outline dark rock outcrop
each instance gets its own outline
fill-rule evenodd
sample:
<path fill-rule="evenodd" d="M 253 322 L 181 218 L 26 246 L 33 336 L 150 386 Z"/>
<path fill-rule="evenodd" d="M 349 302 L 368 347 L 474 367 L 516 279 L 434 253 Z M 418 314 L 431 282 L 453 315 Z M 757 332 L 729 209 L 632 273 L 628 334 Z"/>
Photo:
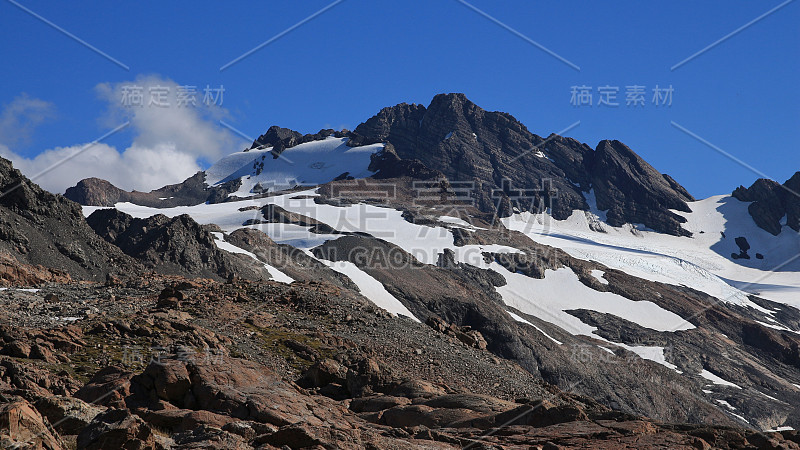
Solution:
<path fill-rule="evenodd" d="M 606 211 L 607 222 L 613 226 L 620 226 L 626 223 L 641 223 L 658 231 L 676 235 L 691 235 L 679 225 L 686 219 L 668 210 L 691 212 L 686 202 L 695 200 L 672 179 L 662 175 L 629 148 L 620 142 L 603 140 L 599 143 L 594 153 L 589 169 L 598 209 Z"/>
<path fill-rule="evenodd" d="M 284 150 L 303 143 L 321 140 L 325 139 L 331 136 L 340 138 L 349 136 L 349 131 L 345 130 L 340 131 L 336 131 L 332 129 L 322 129 L 317 133 L 304 135 L 288 128 L 284 128 L 272 125 L 266 133 L 258 137 L 252 144 L 250 149 L 254 149 L 271 147 L 273 156 L 276 159 Z"/>
<path fill-rule="evenodd" d="M 775 181 L 763 178 L 756 181 L 748 188 L 741 186 L 732 192 L 732 196 L 743 202 L 751 202 L 747 209 L 757 225 L 763 229 L 774 235 L 780 234 L 782 227 L 781 220 L 785 217 L 787 226 L 795 231 L 800 231 L 800 172 L 797 172 L 782 185 Z"/>
<path fill-rule="evenodd" d="M 105 280 L 107 274 L 138 270 L 140 267 L 117 248 L 102 239 L 86 224 L 80 205 L 61 196 L 49 193 L 22 175 L 8 160 L 0 158 L 0 252 L 8 256 L 2 259 L 20 262 L 19 270 L 8 270 L 2 277 L 12 281 L 20 278 L 39 279 L 43 281 L 70 276 L 75 279 Z"/>
<path fill-rule="evenodd" d="M 402 104 L 384 109 L 355 129 L 348 145 L 356 146 L 379 142 L 390 142 L 401 161 L 416 160 L 429 170 L 441 171 L 450 181 L 474 183 L 477 206 L 485 211 L 501 210 L 505 215 L 512 212 L 499 207 L 507 199 L 516 209 L 542 211 L 548 208 L 556 219 L 565 219 L 576 209 L 589 210 L 585 193 L 594 188 L 600 210 L 609 210 L 609 219 L 614 226 L 626 223 L 639 223 L 661 232 L 677 235 L 688 234 L 679 226 L 684 219 L 668 210 L 689 211 L 686 202 L 694 199 L 675 180 L 658 172 L 627 147 L 617 141 L 602 141 L 595 150 L 573 139 L 552 135 L 546 139 L 533 134 L 510 114 L 484 111 L 461 94 L 440 94 L 435 97 L 429 106 Z"/>
<path fill-rule="evenodd" d="M 233 275 L 245 278 L 258 279 L 268 279 L 268 275 L 249 258 L 231 254 L 217 248 L 213 235 L 186 214 L 171 218 L 159 214 L 145 219 L 136 218 L 115 209 L 102 209 L 95 212 L 86 219 L 95 232 L 130 256 L 161 273 L 226 279 Z"/>
<path fill-rule="evenodd" d="M 106 180 L 92 177 L 81 180 L 75 186 L 68 188 L 64 194 L 65 197 L 78 203 L 83 205 L 98 206 L 112 206 L 119 202 L 131 201 L 133 196 L 132 193 L 127 192 L 115 186 Z"/>
<path fill-rule="evenodd" d="M 86 427 L 82 430 L 77 439 L 77 448 L 91 450 L 98 450 L 114 448 L 123 449 L 135 449 L 156 448 L 156 438 L 153 428 L 137 416 L 124 409 L 112 409 L 100 414 Z"/>
<path fill-rule="evenodd" d="M 404 177 L 408 177 L 419 180 L 427 180 L 445 177 L 443 173 L 437 170 L 432 170 L 416 159 L 403 159 L 398 156 L 392 144 L 387 142 L 384 149 L 372 155 L 369 170 L 377 173 L 371 178 L 380 179 L 388 179 Z"/>
<path fill-rule="evenodd" d="M 149 192 L 125 191 L 104 180 L 97 178 L 88 178 L 80 181 L 73 187 L 67 189 L 63 196 L 83 205 L 112 207 L 119 202 L 130 202 L 140 205 L 159 208 L 166 208 L 178 206 L 188 206 L 203 203 L 220 203 L 229 200 L 228 194 L 237 190 L 242 182 L 238 179 L 210 187 L 205 184 L 205 172 L 199 172 L 181 183 L 166 186 Z"/>

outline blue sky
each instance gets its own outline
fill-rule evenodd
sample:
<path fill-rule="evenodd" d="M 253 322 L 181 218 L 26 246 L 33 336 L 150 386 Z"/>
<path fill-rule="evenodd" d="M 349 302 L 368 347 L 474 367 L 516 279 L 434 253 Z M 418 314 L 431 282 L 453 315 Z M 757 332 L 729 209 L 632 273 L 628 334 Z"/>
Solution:
<path fill-rule="evenodd" d="M 330 1 L 279 2 L 141 2 L 131 3 L 15 1 L 128 67 L 119 66 L 10 2 L 0 0 L 0 53 L 5 61 L 0 76 L 0 153 L 11 155 L 25 172 L 35 176 L 70 148 L 77 149 L 129 120 L 131 124 L 64 166 L 35 180 L 55 191 L 88 174 L 111 179 L 126 188 L 148 189 L 167 182 L 177 182 L 221 155 L 242 149 L 243 139 L 217 122 L 221 119 L 251 138 L 275 124 L 310 133 L 324 127 L 353 128 L 383 107 L 402 102 L 427 104 L 437 92 L 462 92 L 483 108 L 510 112 L 542 137 L 580 123 L 565 133 L 594 147 L 600 139 L 620 139 L 661 171 L 669 173 L 698 197 L 727 193 L 740 184 L 749 185 L 758 175 L 681 130 L 687 130 L 759 171 L 782 182 L 800 168 L 800 26 L 800 2 L 754 1 L 589 2 L 470 1 L 476 7 L 571 63 L 569 65 L 455 0 L 388 2 L 345 0 L 222 71 L 221 67 L 330 4 Z M 199 86 L 225 89 L 221 106 L 141 112 L 120 105 L 120 89 L 137 82 L 142 85 Z M 671 67 L 774 8 L 781 7 L 678 68 Z M 593 106 L 571 104 L 571 86 L 592 86 Z M 626 85 L 646 86 L 645 105 L 626 107 Z M 599 86 L 618 87 L 617 106 L 597 105 Z M 652 104 L 654 86 L 674 88 L 671 106 Z"/>

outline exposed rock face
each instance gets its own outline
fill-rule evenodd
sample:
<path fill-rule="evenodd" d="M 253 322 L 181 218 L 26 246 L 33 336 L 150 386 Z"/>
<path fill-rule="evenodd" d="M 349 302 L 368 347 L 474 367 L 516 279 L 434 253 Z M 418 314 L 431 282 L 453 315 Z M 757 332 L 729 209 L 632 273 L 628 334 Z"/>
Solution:
<path fill-rule="evenodd" d="M 10 449 L 14 448 L 36 450 L 60 450 L 66 448 L 58 436 L 50 432 L 48 421 L 42 417 L 36 409 L 25 400 L 20 398 L 4 398 L 0 408 L 0 447 Z"/>
<path fill-rule="evenodd" d="M 499 112 L 487 112 L 468 100 L 463 94 L 443 94 L 435 96 L 429 106 L 402 104 L 384 109 L 355 129 L 348 145 L 362 145 L 377 142 L 389 142 L 402 160 L 417 160 L 430 169 L 441 172 L 451 181 L 475 183 L 475 203 L 484 211 L 497 210 L 505 198 L 520 210 L 543 210 L 548 207 L 556 219 L 565 219 L 576 209 L 585 210 L 590 209 L 584 194 L 594 188 L 600 209 L 608 209 L 611 224 L 640 223 L 655 230 L 671 234 L 688 234 L 679 226 L 683 219 L 668 210 L 673 209 L 688 211 L 687 201 L 694 200 L 675 180 L 659 173 L 627 147 L 616 141 L 602 141 L 595 150 L 575 140 L 554 135 L 546 139 L 533 134 L 510 114 Z"/>
<path fill-rule="evenodd" d="M 607 222 L 613 226 L 620 226 L 626 223 L 642 223 L 661 232 L 676 235 L 690 235 L 679 225 L 686 220 L 669 209 L 691 212 L 686 202 L 695 200 L 670 177 L 661 174 L 620 141 L 600 141 L 595 151 L 589 170 L 599 209 L 606 211 Z M 657 224 L 658 228 L 651 225 Z"/>
<path fill-rule="evenodd" d="M 345 275 L 335 271 L 305 253 L 301 250 L 286 244 L 277 244 L 263 233 L 252 229 L 240 229 L 235 231 L 228 236 L 228 241 L 237 246 L 251 252 L 266 263 L 280 270 L 290 277 L 297 280 L 310 279 L 327 282 L 337 286 L 358 291 L 358 287 Z"/>
<path fill-rule="evenodd" d="M 258 137 L 253 143 L 250 148 L 269 147 L 288 148 L 299 144 L 303 136 L 301 133 L 290 129 L 272 125 L 266 133 Z"/>
<path fill-rule="evenodd" d="M 44 397 L 36 402 L 35 407 L 42 415 L 46 417 L 53 426 L 60 434 L 69 435 L 77 435 L 98 415 L 106 410 L 106 408 L 89 404 L 79 399 L 66 396 L 55 396 L 51 397 Z"/>
<path fill-rule="evenodd" d="M 796 231 L 800 231 L 800 172 L 798 172 L 782 185 L 772 180 L 764 179 L 758 179 L 749 189 L 742 186 L 733 191 L 732 196 L 743 202 L 752 202 L 748 208 L 750 214 L 757 225 L 772 234 L 777 235 L 781 232 L 782 224 L 782 219 L 786 219 L 785 225 Z"/>
<path fill-rule="evenodd" d="M 349 136 L 348 130 L 337 131 L 330 129 L 321 129 L 318 133 L 305 135 L 293 130 L 276 126 L 271 126 L 266 133 L 260 136 L 251 145 L 250 149 L 272 147 L 272 155 L 276 158 L 286 149 L 300 144 L 324 139 L 330 136 L 339 138 Z"/>
<path fill-rule="evenodd" d="M 599 209 L 608 211 L 608 223 L 617 226 L 627 223 L 640 223 L 654 230 L 675 235 L 689 235 L 681 226 L 685 219 L 669 210 L 689 211 L 686 202 L 694 199 L 684 188 L 668 175 L 662 175 L 619 141 L 601 141 L 595 150 L 573 139 L 552 135 L 545 139 L 532 133 L 509 113 L 484 111 L 461 94 L 441 94 L 434 97 L 429 106 L 402 104 L 382 109 L 379 113 L 358 126 L 354 132 L 323 129 L 317 133 L 304 135 L 291 129 L 273 126 L 251 144 L 251 148 L 271 148 L 275 159 L 286 149 L 300 144 L 330 137 L 349 137 L 348 145 L 355 146 L 384 142 L 389 145 L 373 156 L 370 168 L 378 179 L 409 177 L 420 181 L 446 177 L 452 183 L 470 184 L 470 200 L 485 212 L 496 212 L 505 217 L 517 210 L 550 211 L 556 219 L 563 220 L 570 216 L 573 210 L 588 210 L 587 193 L 593 189 Z M 148 193 L 126 192 L 100 179 L 88 179 L 67 190 L 66 196 L 82 204 L 108 206 L 120 201 L 129 201 L 150 207 L 164 207 L 228 201 L 227 193 L 236 191 L 238 180 L 214 187 L 205 186 L 202 172 L 182 183 L 162 188 Z"/>
<path fill-rule="evenodd" d="M 152 427 L 138 417 L 123 409 L 111 409 L 94 418 L 90 424 L 82 430 L 77 439 L 77 448 L 89 450 L 100 450 L 113 448 L 134 450 L 139 449 L 156 448 L 156 438 Z"/>
<path fill-rule="evenodd" d="M 372 155 L 369 170 L 376 172 L 373 178 L 380 179 L 394 179 L 402 177 L 408 177 L 419 180 L 428 180 L 438 178 L 444 178 L 444 174 L 437 170 L 432 170 L 416 159 L 403 159 L 398 156 L 392 144 L 387 142 L 383 150 Z"/>
<path fill-rule="evenodd" d="M 65 272 L 48 267 L 23 264 L 8 253 L 0 253 L 0 284 L 14 286 L 36 286 L 43 283 L 56 282 L 70 282 L 70 276 Z"/>
<path fill-rule="evenodd" d="M 163 208 L 194 205 L 205 202 L 212 203 L 220 203 L 228 200 L 228 194 L 237 190 L 241 184 L 241 180 L 233 180 L 218 186 L 209 187 L 205 185 L 205 175 L 203 171 L 198 173 L 179 184 L 169 185 L 150 192 L 125 191 L 104 180 L 97 178 L 89 178 L 82 180 L 75 186 L 67 189 L 64 196 L 69 199 L 84 205 L 110 207 L 119 202 L 128 202 L 151 207 Z"/>
<path fill-rule="evenodd" d="M 123 202 L 132 200 L 131 193 L 124 191 L 105 180 L 93 177 L 80 180 L 76 186 L 68 188 L 63 196 L 82 205 L 101 206 L 112 206 L 118 202 Z"/>
<path fill-rule="evenodd" d="M 109 242 L 119 247 L 122 251 L 161 273 L 178 274 L 226 279 L 234 275 L 245 278 L 258 279 L 268 279 L 268 275 L 248 258 L 228 253 L 218 249 L 210 232 L 187 215 L 170 218 L 163 215 L 157 215 L 144 219 L 139 219 L 114 209 L 102 209 L 95 212 L 86 219 L 89 225 L 101 236 Z"/>
<path fill-rule="evenodd" d="M 0 158 L 0 252 L 21 263 L 20 270 L 4 270 L 6 279 L 28 279 L 32 284 L 39 280 L 46 281 L 67 275 L 77 279 L 104 280 L 107 274 L 138 268 L 137 264 L 118 249 L 95 234 L 86 223 L 79 205 L 59 195 L 54 195 L 44 190 L 26 178 L 5 159 Z M 46 273 L 35 266 L 57 268 L 57 272 Z"/>
<path fill-rule="evenodd" d="M 283 381 L 271 370 L 259 364 L 240 359 L 223 356 L 208 358 L 201 354 L 194 355 L 190 353 L 183 357 L 170 356 L 149 365 L 145 371 L 131 380 L 134 397 L 128 400 L 129 405 L 140 402 L 154 406 L 161 400 L 183 409 L 208 411 L 228 417 L 228 422 L 233 419 L 248 420 L 278 426 L 301 422 L 313 425 L 323 425 L 326 416 L 331 416 L 331 405 L 321 404 L 302 394 L 298 388 Z M 282 405 L 277 409 L 272 406 Z"/>

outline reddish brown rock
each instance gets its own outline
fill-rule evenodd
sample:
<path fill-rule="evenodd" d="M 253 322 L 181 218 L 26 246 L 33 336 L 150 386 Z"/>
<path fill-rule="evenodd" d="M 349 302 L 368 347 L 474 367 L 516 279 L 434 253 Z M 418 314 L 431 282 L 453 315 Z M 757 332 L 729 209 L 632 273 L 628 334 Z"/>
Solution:
<path fill-rule="evenodd" d="M 156 440 L 155 435 L 151 427 L 138 417 L 125 410 L 119 409 L 111 409 L 99 415 L 78 435 L 77 442 L 78 448 L 90 450 L 115 449 L 138 450 L 142 449 L 155 448 Z"/>
<path fill-rule="evenodd" d="M 178 432 L 192 430 L 201 425 L 205 425 L 217 428 L 222 428 L 236 420 L 230 417 L 202 410 L 197 411 L 182 409 L 165 409 L 167 410 L 149 411 L 140 415 L 144 420 L 156 428 Z"/>
<path fill-rule="evenodd" d="M 300 382 L 301 386 L 308 387 L 322 387 L 332 383 L 342 385 L 346 384 L 347 368 L 336 361 L 329 359 L 322 359 L 311 366 Z"/>
<path fill-rule="evenodd" d="M 394 407 L 407 405 L 411 403 L 410 399 L 403 397 L 398 397 L 387 395 L 376 396 L 354 399 L 350 402 L 350 409 L 356 413 L 375 412 L 386 410 Z"/>
<path fill-rule="evenodd" d="M 30 403 L 20 398 L 11 398 L 8 402 L 0 404 L 0 448 L 14 448 L 28 450 L 59 450 L 64 448 L 60 438 L 49 430 L 49 424 Z"/>
<path fill-rule="evenodd" d="M 8 253 L 0 253 L 0 285 L 5 286 L 37 286 L 43 283 L 67 283 L 71 281 L 70 275 L 64 272 L 38 265 L 31 265 L 23 263 L 17 260 Z"/>
<path fill-rule="evenodd" d="M 99 413 L 105 412 L 106 408 L 90 404 L 74 397 L 60 396 L 40 398 L 35 404 L 36 409 L 47 419 L 58 432 L 64 435 L 76 435 L 94 419 Z"/>
<path fill-rule="evenodd" d="M 307 423 L 313 425 L 322 425 L 326 418 L 348 414 L 346 408 L 322 398 L 316 400 L 303 393 L 299 388 L 284 381 L 271 370 L 254 362 L 225 356 L 220 356 L 211 360 L 201 356 L 178 359 L 173 355 L 162 359 L 160 363 L 151 363 L 142 374 L 132 378 L 134 395 L 130 400 L 149 402 L 151 406 L 161 392 L 160 398 L 171 401 L 180 408 L 207 411 L 237 419 L 248 420 L 280 426 L 296 423 Z"/>
<path fill-rule="evenodd" d="M 130 394 L 130 380 L 133 374 L 112 366 L 109 366 L 99 371 L 91 378 L 89 382 L 77 391 L 74 396 L 89 403 L 104 406 L 125 407 L 123 399 Z"/>

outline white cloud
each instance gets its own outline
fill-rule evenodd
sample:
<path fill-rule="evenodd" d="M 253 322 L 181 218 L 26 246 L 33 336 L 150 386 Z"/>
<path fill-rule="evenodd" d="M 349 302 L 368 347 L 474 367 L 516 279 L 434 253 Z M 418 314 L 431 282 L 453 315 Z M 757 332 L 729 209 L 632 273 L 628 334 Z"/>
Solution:
<path fill-rule="evenodd" d="M 131 120 L 131 125 L 138 133 L 134 140 L 134 145 L 145 147 L 154 147 L 161 144 L 172 143 L 177 151 L 209 159 L 215 161 L 225 154 L 240 150 L 243 142 L 218 124 L 218 120 L 227 117 L 227 111 L 219 106 L 207 106 L 203 104 L 203 86 L 197 86 L 196 106 L 178 106 L 178 83 L 151 75 L 139 77 L 134 81 L 113 84 L 103 83 L 96 87 L 98 94 L 109 103 L 109 114 L 105 116 L 104 126 L 110 129 L 127 120 Z M 144 106 L 126 106 L 123 102 L 124 88 L 141 87 L 144 95 Z M 164 88 L 168 91 L 166 98 L 167 108 L 150 104 L 150 89 Z"/>
<path fill-rule="evenodd" d="M 197 106 L 177 106 L 178 83 L 154 76 L 138 77 L 135 81 L 112 84 L 106 83 L 98 85 L 96 89 L 101 98 L 107 101 L 109 108 L 102 120 L 102 126 L 109 131 L 128 121 L 134 133 L 133 143 L 122 151 L 103 143 L 91 145 L 79 144 L 47 150 L 32 158 L 21 157 L 8 147 L 15 143 L 0 136 L 0 155 L 11 160 L 23 173 L 51 192 L 62 193 L 82 179 L 90 177 L 102 178 L 125 190 L 147 191 L 182 181 L 201 170 L 200 161 L 214 162 L 225 154 L 240 150 L 247 144 L 219 125 L 217 121 L 228 113 L 220 107 L 208 107 L 202 104 L 203 90 L 198 86 Z M 125 85 L 142 87 L 145 101 L 143 106 L 127 106 L 121 101 Z M 148 105 L 150 87 L 168 88 L 167 107 Z M 6 107 L 0 118 L 9 117 L 9 124 L 20 120 L 20 111 L 36 111 L 31 107 L 26 109 Z M 30 106 L 42 101 L 25 97 Z"/>
<path fill-rule="evenodd" d="M 46 151 L 31 159 L 24 158 L 11 152 L 8 147 L 0 145 L 0 155 L 12 161 L 17 168 L 43 188 L 51 192 L 62 193 L 69 187 L 74 185 L 81 179 L 95 177 L 106 179 L 116 186 L 128 190 L 136 189 L 147 191 L 175 182 L 181 182 L 201 169 L 194 156 L 176 150 L 171 144 L 163 144 L 152 147 L 131 146 L 122 153 L 107 144 L 99 143 L 89 146 L 81 146 L 61 147 Z"/>
<path fill-rule="evenodd" d="M 53 104 L 42 100 L 29 97 L 27 94 L 23 93 L 17 97 L 10 103 L 4 106 L 0 116 L 0 141 L 5 145 L 15 145 L 28 142 L 36 127 L 47 120 L 55 117 L 55 108 Z"/>

